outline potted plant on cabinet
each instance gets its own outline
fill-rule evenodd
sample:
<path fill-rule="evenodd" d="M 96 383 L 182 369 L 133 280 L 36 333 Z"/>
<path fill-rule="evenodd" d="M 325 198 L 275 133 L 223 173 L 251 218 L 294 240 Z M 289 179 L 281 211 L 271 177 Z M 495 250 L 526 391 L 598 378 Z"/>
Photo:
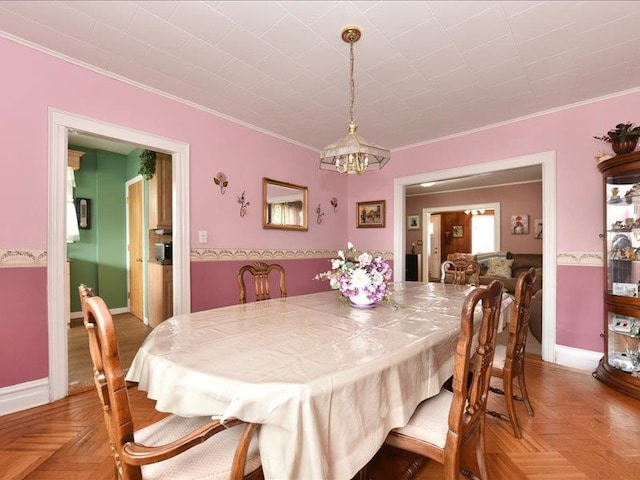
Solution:
<path fill-rule="evenodd" d="M 140 157 L 140 168 L 138 173 L 144 176 L 147 180 L 151 179 L 154 175 L 156 170 L 156 152 L 146 149 L 141 152 Z"/>
<path fill-rule="evenodd" d="M 602 136 L 594 136 L 594 138 L 611 144 L 613 151 L 617 154 L 623 154 L 632 152 L 636 147 L 640 133 L 640 126 L 634 127 L 632 122 L 617 124 L 615 128 L 608 131 L 606 135 Z"/>

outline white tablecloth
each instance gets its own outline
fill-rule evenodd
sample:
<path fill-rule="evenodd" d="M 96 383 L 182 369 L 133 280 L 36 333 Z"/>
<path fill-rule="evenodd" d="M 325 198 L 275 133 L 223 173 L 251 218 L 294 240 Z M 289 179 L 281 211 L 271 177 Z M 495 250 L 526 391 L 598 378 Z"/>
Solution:
<path fill-rule="evenodd" d="M 470 287 L 435 283 L 399 282 L 393 285 L 393 298 L 400 306 L 397 310 L 383 303 L 371 309 L 356 309 L 339 300 L 335 291 L 233 306 L 174 317 L 162 323 L 147 338 L 137 354 L 126 377 L 157 402 L 156 409 L 186 416 L 209 415 L 260 423 L 259 442 L 265 479 L 349 479 L 377 452 L 391 428 L 405 425 L 419 402 L 438 393 L 442 384 L 453 372 L 453 359 L 460 322 L 461 307 Z"/>

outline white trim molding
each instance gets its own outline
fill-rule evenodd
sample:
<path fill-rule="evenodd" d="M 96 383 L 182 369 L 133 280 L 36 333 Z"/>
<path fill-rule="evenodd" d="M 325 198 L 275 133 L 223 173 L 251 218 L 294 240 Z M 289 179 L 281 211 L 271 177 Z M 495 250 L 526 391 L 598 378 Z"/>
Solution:
<path fill-rule="evenodd" d="M 28 250 L 30 249 L 20 250 L 17 249 L 9 250 L 0 249 L 0 268 L 15 267 L 47 267 L 47 254 L 46 250 Z"/>
<path fill-rule="evenodd" d="M 46 377 L 42 379 L 34 380 L 11 386 L 0 388 L 0 415 L 4 415 L 24 410 L 49 403 L 49 383 Z"/>
<path fill-rule="evenodd" d="M 603 357 L 603 353 L 586 350 L 560 345 L 556 345 L 556 363 L 564 366 L 587 371 L 595 371 L 600 360 Z"/>
<path fill-rule="evenodd" d="M 570 265 L 593 266 L 597 266 L 601 267 L 604 266 L 604 256 L 603 252 L 562 252 L 558 253 L 557 262 L 558 265 Z"/>
<path fill-rule="evenodd" d="M 66 173 L 68 142 L 68 128 L 172 154 L 173 264 L 173 306 L 175 315 L 189 313 L 191 308 L 190 261 L 190 211 L 189 168 L 190 156 L 188 144 L 167 138 L 63 111 L 49 107 L 48 179 L 47 296 L 49 355 L 49 389 L 50 402 L 62 398 L 68 393 L 68 366 L 65 289 L 66 237 L 65 233 L 66 197 Z"/>
<path fill-rule="evenodd" d="M 557 220 L 556 209 L 557 198 L 556 187 L 556 151 L 548 151 L 533 154 L 487 162 L 469 164 L 465 166 L 442 170 L 430 171 L 404 177 L 394 178 L 393 216 L 394 227 L 394 278 L 404 278 L 405 260 L 404 254 L 406 230 L 404 226 L 406 201 L 405 196 L 407 186 L 421 183 L 473 175 L 534 165 L 542 165 L 542 216 L 544 220 L 543 253 L 543 269 L 544 273 L 543 294 L 542 360 L 555 363 L 556 319 L 556 272 L 557 268 L 556 245 L 556 224 Z"/>

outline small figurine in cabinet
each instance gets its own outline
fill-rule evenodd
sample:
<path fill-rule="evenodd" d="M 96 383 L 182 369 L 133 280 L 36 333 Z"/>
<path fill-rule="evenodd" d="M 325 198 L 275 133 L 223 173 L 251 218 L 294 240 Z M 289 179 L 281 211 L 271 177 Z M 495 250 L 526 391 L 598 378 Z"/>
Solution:
<path fill-rule="evenodd" d="M 621 201 L 621 199 L 619 195 L 619 188 L 617 187 L 613 187 L 611 191 L 611 198 L 609 199 L 609 203 L 620 203 Z"/>

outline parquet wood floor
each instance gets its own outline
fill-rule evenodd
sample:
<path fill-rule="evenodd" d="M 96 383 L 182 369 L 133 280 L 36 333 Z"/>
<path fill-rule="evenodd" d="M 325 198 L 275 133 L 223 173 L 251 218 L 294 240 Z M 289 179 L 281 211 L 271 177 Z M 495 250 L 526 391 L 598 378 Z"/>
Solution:
<path fill-rule="evenodd" d="M 539 357 L 527 356 L 527 375 L 530 395 L 535 411 L 534 418 L 528 417 L 523 405 L 518 406 L 523 432 L 521 441 L 513 438 L 508 424 L 493 417 L 487 417 L 487 447 L 490 473 L 493 480 L 547 479 L 570 480 L 640 480 L 640 401 L 618 393 L 594 379 L 590 374 L 542 362 Z M 74 395 L 48 405 L 0 417 L 0 479 L 5 480 L 27 479 L 32 480 L 115 480 L 107 437 L 96 392 L 92 390 Z M 396 480 L 407 460 L 399 451 L 381 451 L 373 460 L 371 471 L 374 480 Z M 145 394 L 134 388 L 130 392 L 137 428 L 158 420 L 163 416 L 154 409 L 154 403 L 146 398 Z M 418 480 L 442 479 L 442 466 L 428 461 L 414 478 Z M 491 394 L 489 402 L 492 409 L 501 409 L 500 398 Z"/>
<path fill-rule="evenodd" d="M 88 336 L 81 319 L 72 319 L 71 328 L 67 330 L 68 342 L 68 377 L 69 393 L 73 394 L 95 388 L 93 382 L 93 374 L 88 342 Z M 142 342 L 151 331 L 151 327 L 147 326 L 139 319 L 129 313 L 112 315 L 117 330 L 119 350 L 122 365 L 125 369 L 129 367 Z"/>

